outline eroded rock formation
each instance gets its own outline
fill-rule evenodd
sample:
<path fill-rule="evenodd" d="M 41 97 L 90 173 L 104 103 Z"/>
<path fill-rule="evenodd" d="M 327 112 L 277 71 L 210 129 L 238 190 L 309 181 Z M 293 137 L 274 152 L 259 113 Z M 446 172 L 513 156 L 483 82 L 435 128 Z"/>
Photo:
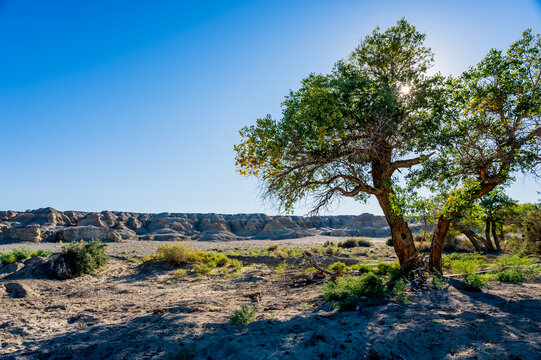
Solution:
<path fill-rule="evenodd" d="M 315 235 L 384 237 L 391 233 L 384 217 L 367 214 L 356 216 L 324 216 L 312 217 L 290 216 L 269 216 L 262 214 L 244 214 L 224 215 L 220 214 L 140 213 L 103 211 L 99 213 L 91 212 L 67 211 L 63 212 L 50 208 L 23 211 L 0 211 L 0 242 L 35 241 L 62 241 L 67 242 L 79 240 L 99 239 L 107 241 L 138 240 L 182 240 L 223 241 L 250 239 L 278 239 L 295 238 Z M 412 225 L 414 230 L 419 226 Z"/>

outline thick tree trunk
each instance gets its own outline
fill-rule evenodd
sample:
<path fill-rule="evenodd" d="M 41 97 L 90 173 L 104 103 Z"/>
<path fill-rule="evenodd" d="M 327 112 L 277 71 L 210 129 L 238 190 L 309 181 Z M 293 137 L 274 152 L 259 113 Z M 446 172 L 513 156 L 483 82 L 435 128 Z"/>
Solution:
<path fill-rule="evenodd" d="M 492 223 L 492 233 L 494 240 L 494 241 L 496 245 L 496 249 L 497 251 L 501 251 L 501 248 L 499 238 L 497 234 L 497 228 L 496 223 L 494 220 Z"/>
<path fill-rule="evenodd" d="M 451 220 L 446 218 L 445 216 L 441 215 L 438 219 L 431 241 L 430 260 L 430 267 L 440 273 L 442 273 L 442 256 L 444 241 L 450 226 Z"/>
<path fill-rule="evenodd" d="M 474 247 L 478 252 L 482 251 L 482 250 L 476 238 L 475 234 L 472 230 L 468 229 L 464 230 L 462 230 L 462 232 L 470 241 Z"/>
<path fill-rule="evenodd" d="M 400 263 L 402 271 L 406 274 L 408 274 L 413 270 L 418 267 L 418 253 L 415 247 L 412 235 L 408 225 L 403 216 L 396 214 L 391 205 L 388 194 L 376 196 L 385 216 L 391 230 L 391 234 L 394 248 Z"/>
<path fill-rule="evenodd" d="M 456 215 L 456 211 L 451 213 L 440 215 L 434 232 L 432 237 L 430 265 L 432 269 L 441 273 L 442 269 L 442 260 L 443 244 L 451 223 L 451 219 Z M 470 201 L 474 200 L 484 195 L 494 189 L 501 182 L 495 182 L 491 183 L 486 183 L 481 185 L 481 188 L 471 194 Z"/>
<path fill-rule="evenodd" d="M 490 230 L 492 222 L 490 217 L 487 217 L 485 224 L 485 241 L 483 241 L 488 251 L 494 251 L 494 247 L 491 240 L 490 234 Z"/>

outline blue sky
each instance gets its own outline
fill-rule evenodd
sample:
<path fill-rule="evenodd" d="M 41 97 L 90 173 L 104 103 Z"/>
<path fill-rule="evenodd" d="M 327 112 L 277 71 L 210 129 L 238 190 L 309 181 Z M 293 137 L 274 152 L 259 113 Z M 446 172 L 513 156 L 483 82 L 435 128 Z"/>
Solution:
<path fill-rule="evenodd" d="M 260 200 L 257 181 L 235 174 L 233 145 L 239 141 L 238 129 L 269 113 L 278 118 L 283 97 L 311 72 L 328 73 L 336 61 L 344 57 L 376 26 L 387 27 L 404 17 L 427 35 L 427 43 L 436 54 L 434 71 L 455 75 L 481 59 L 490 48 L 506 49 L 527 27 L 541 33 L 541 4 L 533 1 L 342 1 L 118 1 L 52 1 L 0 0 L 0 156 L 2 168 L 0 179 L 0 209 L 22 210 L 50 206 L 63 210 L 99 211 L 103 209 L 148 212 L 276 213 L 276 209 Z M 509 193 L 519 201 L 536 201 L 541 185 L 520 175 Z M 382 213 L 374 200 L 365 205 L 347 199 L 333 209 L 334 214 Z M 296 213 L 303 214 L 309 209 L 300 205 Z"/>

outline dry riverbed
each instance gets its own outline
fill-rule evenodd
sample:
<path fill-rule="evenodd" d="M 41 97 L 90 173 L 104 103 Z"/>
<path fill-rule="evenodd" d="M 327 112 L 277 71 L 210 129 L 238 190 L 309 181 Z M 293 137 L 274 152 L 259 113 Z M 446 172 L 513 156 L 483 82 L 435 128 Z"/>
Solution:
<path fill-rule="evenodd" d="M 173 276 L 175 269 L 160 262 L 136 263 L 130 257 L 150 255 L 163 242 L 139 242 L 109 243 L 110 263 L 97 275 L 61 281 L 52 279 L 44 273 L 38 257 L 0 269 L 0 358 L 5 359 L 137 359 L 163 358 L 169 353 L 192 354 L 201 359 L 333 359 L 537 359 L 540 353 L 541 283 L 537 278 L 520 284 L 489 283 L 489 288 L 478 293 L 462 290 L 459 280 L 452 280 L 438 288 L 430 288 L 410 294 L 411 303 L 364 307 L 352 312 L 334 313 L 322 299 L 322 281 L 309 277 L 301 257 L 283 259 L 266 256 L 237 256 L 245 265 L 237 276 Z M 300 248 L 320 246 L 329 238 L 312 237 L 292 240 L 191 243 L 193 248 L 221 249 L 238 254 L 247 249 L 262 249 L 272 244 Z M 382 239 L 374 239 L 372 248 L 359 248 L 355 261 L 393 261 L 392 252 Z M 257 305 L 257 320 L 249 325 L 235 325 L 227 323 L 233 310 L 252 303 Z M 348 259 L 340 255 L 320 255 L 319 260 L 325 264 Z M 39 244 L 53 249 L 59 251 L 59 244 Z M 20 244 L 1 245 L 1 252 Z M 276 269 L 285 260 L 288 265 L 281 270 Z"/>

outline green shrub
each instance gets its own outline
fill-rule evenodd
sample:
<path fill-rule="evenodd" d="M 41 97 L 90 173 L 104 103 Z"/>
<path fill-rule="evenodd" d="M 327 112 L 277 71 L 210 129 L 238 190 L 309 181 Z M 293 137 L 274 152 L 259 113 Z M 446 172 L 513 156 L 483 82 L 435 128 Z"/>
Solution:
<path fill-rule="evenodd" d="M 371 241 L 367 239 L 360 238 L 359 240 L 358 238 L 358 246 L 361 247 L 371 247 L 373 245 Z"/>
<path fill-rule="evenodd" d="M 325 248 L 325 254 L 330 255 L 335 255 L 340 253 L 340 249 L 337 247 L 333 246 L 329 246 Z"/>
<path fill-rule="evenodd" d="M 523 279 L 523 274 L 521 270 L 517 268 L 512 268 L 504 270 L 497 274 L 497 279 L 502 282 L 511 283 L 518 283 L 522 281 Z"/>
<path fill-rule="evenodd" d="M 386 241 L 386 245 L 389 246 L 393 247 L 393 242 L 392 237 L 389 237 Z"/>
<path fill-rule="evenodd" d="M 24 245 L 18 248 L 13 248 L 11 251 L 7 252 L 0 253 L 0 265 L 6 265 L 18 261 L 38 256 L 39 257 L 48 257 L 52 255 L 52 251 L 48 249 L 40 249 L 32 250 Z"/>
<path fill-rule="evenodd" d="M 367 239 L 361 238 L 350 238 L 343 242 L 339 242 L 337 246 L 343 248 L 366 247 L 370 247 L 373 245 L 371 241 Z"/>
<path fill-rule="evenodd" d="M 347 267 L 345 263 L 338 261 L 328 266 L 328 269 L 331 271 L 335 272 L 343 268 L 346 270 L 347 270 Z"/>
<path fill-rule="evenodd" d="M 409 296 L 407 295 L 406 291 L 408 284 L 406 280 L 402 278 L 395 282 L 393 290 L 393 296 L 395 297 L 395 301 L 398 303 L 402 304 L 407 303 L 411 300 Z"/>
<path fill-rule="evenodd" d="M 183 243 L 178 244 L 166 244 L 159 247 L 155 256 L 156 259 L 164 259 L 172 264 L 176 266 L 184 265 L 193 262 L 194 254 L 193 250 L 191 250 L 189 246 Z"/>
<path fill-rule="evenodd" d="M 257 316 L 257 306 L 255 305 L 250 306 L 242 305 L 240 309 L 234 310 L 229 320 L 229 323 L 237 325 L 245 325 L 251 323 L 255 321 Z"/>
<path fill-rule="evenodd" d="M 107 264 L 108 260 L 108 257 L 106 253 L 106 245 L 99 241 L 91 241 L 87 243 L 82 241 L 80 242 L 74 242 L 64 247 L 60 256 L 71 271 L 72 276 L 81 276 L 85 274 L 93 275 L 97 269 Z"/>
<path fill-rule="evenodd" d="M 487 285 L 487 280 L 478 274 L 474 273 L 469 273 L 464 276 L 464 277 L 463 283 L 465 288 L 466 289 L 470 291 L 481 291 L 481 289 Z"/>
<path fill-rule="evenodd" d="M 357 278 L 346 276 L 339 279 L 335 282 L 327 282 L 324 286 L 324 298 L 326 302 L 331 302 L 332 307 L 339 311 L 353 310 L 363 302 L 362 296 L 367 297 L 368 304 L 378 303 L 386 297 L 386 290 L 383 284 L 382 278 L 373 273 L 364 273 L 361 277 Z"/>

